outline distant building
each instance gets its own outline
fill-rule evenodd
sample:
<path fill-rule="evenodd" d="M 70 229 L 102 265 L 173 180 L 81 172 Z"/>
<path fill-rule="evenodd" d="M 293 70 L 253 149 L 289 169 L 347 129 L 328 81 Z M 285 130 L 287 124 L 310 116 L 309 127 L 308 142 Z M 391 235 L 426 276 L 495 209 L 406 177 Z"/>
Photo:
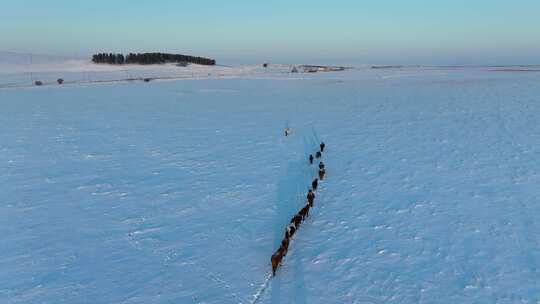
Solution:
<path fill-rule="evenodd" d="M 343 67 L 337 66 L 328 66 L 308 65 L 300 65 L 299 67 L 298 65 L 298 70 L 303 73 L 307 73 L 326 72 L 332 72 L 343 71 L 347 68 Z"/>

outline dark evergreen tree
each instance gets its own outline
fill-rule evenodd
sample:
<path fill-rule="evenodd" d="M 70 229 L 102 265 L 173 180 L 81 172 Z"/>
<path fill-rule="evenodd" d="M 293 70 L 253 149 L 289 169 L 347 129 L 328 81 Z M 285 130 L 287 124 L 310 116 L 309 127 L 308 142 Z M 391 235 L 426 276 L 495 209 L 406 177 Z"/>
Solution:
<path fill-rule="evenodd" d="M 152 64 L 175 63 L 184 63 L 182 64 L 192 63 L 204 65 L 215 65 L 215 60 L 213 59 L 176 54 L 158 53 L 129 53 L 128 55 L 108 53 L 100 53 L 92 55 L 92 62 L 97 63 L 116 64 L 120 65 L 125 64 Z"/>

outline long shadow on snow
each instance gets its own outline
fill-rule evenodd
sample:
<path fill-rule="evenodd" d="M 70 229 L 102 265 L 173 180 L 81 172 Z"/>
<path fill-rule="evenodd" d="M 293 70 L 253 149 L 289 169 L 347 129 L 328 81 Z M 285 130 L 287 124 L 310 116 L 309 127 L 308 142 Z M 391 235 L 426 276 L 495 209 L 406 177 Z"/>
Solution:
<path fill-rule="evenodd" d="M 314 177 L 314 171 L 307 161 L 308 155 L 314 152 L 319 144 L 314 144 L 317 139 L 313 138 L 310 140 L 304 138 L 304 154 L 302 159 L 291 161 L 287 168 L 286 173 L 278 183 L 278 187 L 276 211 L 274 246 L 277 249 L 280 245 L 285 233 L 285 229 L 293 216 L 305 205 L 306 201 L 305 196 Z M 306 303 L 304 272 L 301 260 L 299 257 L 292 258 L 291 255 L 298 251 L 295 248 L 297 244 L 293 240 L 290 246 L 289 253 L 282 263 L 289 263 L 294 272 L 294 282 L 287 283 L 294 283 L 295 293 L 294 303 Z M 280 303 L 281 280 L 281 276 L 276 276 L 273 281 L 271 296 L 271 303 Z M 303 225 L 307 224 L 304 221 Z M 299 232 L 301 233 L 301 226 Z"/>

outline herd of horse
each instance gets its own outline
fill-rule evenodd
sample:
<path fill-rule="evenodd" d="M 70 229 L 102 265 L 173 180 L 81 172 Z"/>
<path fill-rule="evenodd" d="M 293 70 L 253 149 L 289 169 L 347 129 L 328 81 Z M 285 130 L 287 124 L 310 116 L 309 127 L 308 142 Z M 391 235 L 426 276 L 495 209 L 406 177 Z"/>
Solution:
<path fill-rule="evenodd" d="M 292 218 L 286 229 L 284 239 L 283 239 L 279 248 L 271 257 L 272 271 L 272 275 L 275 276 L 277 269 L 281 263 L 282 260 L 287 254 L 290 241 L 302 222 L 309 216 L 309 211 L 313 206 L 316 191 L 318 186 L 319 180 L 323 180 L 326 172 L 324 163 L 320 160 L 319 164 L 318 177 L 314 179 L 306 196 L 307 202 L 305 206 Z M 310 165 L 313 165 L 314 159 L 321 159 L 325 148 L 325 143 L 321 141 L 320 150 L 315 153 L 315 158 L 310 153 L 309 160 Z"/>

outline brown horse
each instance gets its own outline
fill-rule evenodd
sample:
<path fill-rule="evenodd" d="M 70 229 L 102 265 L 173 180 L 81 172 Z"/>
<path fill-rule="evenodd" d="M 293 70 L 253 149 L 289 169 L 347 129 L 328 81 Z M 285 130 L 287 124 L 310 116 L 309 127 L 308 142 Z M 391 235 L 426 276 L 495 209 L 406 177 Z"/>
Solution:
<path fill-rule="evenodd" d="M 325 169 L 319 169 L 318 176 L 319 174 L 319 179 L 322 180 L 323 180 L 326 172 L 325 173 Z"/>
<path fill-rule="evenodd" d="M 310 207 L 312 207 L 313 206 L 313 202 L 315 197 L 315 195 L 311 189 L 309 191 L 308 190 L 307 199 L 309 203 Z"/>
<path fill-rule="evenodd" d="M 301 216 L 300 216 L 297 214 L 291 219 L 290 224 L 295 226 L 295 229 L 299 229 L 298 228 L 301 222 Z"/>
<path fill-rule="evenodd" d="M 293 218 L 295 226 L 298 227 L 301 223 L 303 219 L 302 215 L 298 214 L 296 214 Z"/>
<path fill-rule="evenodd" d="M 276 271 L 283 257 L 283 250 L 281 246 L 272 256 L 271 258 L 272 270 L 273 276 L 275 276 Z"/>
<path fill-rule="evenodd" d="M 295 228 L 294 224 L 290 224 L 287 228 L 286 233 L 286 238 L 291 238 L 294 234 L 296 230 L 296 226 Z"/>
<path fill-rule="evenodd" d="M 288 251 L 289 243 L 289 238 L 286 238 L 282 240 L 281 244 L 281 248 L 285 249 L 284 250 L 284 254 L 283 254 L 285 257 Z"/>
<path fill-rule="evenodd" d="M 312 187 L 313 191 L 316 191 L 318 186 L 318 179 L 316 178 L 312 183 Z"/>
<path fill-rule="evenodd" d="M 302 217 L 302 221 L 303 220 L 309 216 L 309 208 L 310 210 L 309 204 L 304 207 L 303 207 L 299 213 Z"/>

